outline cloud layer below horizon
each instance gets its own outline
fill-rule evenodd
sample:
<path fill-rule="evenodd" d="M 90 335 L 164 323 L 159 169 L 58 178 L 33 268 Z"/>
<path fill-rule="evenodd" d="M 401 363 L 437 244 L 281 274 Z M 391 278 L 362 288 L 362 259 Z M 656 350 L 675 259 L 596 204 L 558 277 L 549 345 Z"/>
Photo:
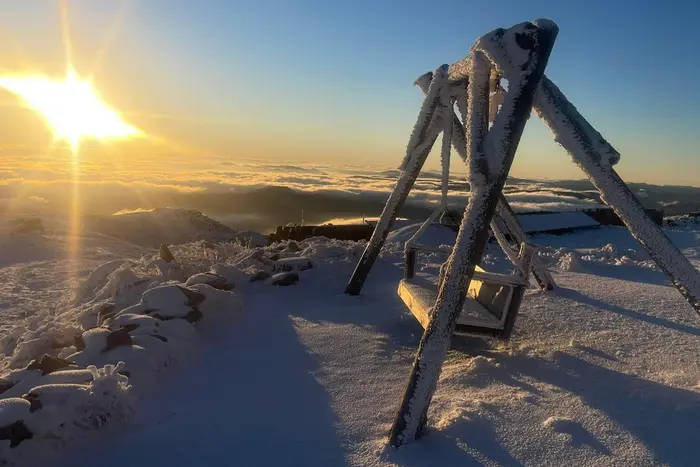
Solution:
<path fill-rule="evenodd" d="M 39 156 L 27 157 L 24 151 L 2 148 L 3 156 L 0 160 L 0 211 L 10 215 L 20 215 L 25 213 L 62 212 L 77 207 L 82 215 L 110 215 L 122 210 L 145 209 L 157 207 L 193 207 L 236 226 L 261 227 L 250 219 L 267 219 L 259 224 L 280 222 L 279 216 L 269 216 L 270 205 L 276 195 L 280 203 L 289 201 L 283 193 L 269 194 L 273 199 L 262 201 L 261 189 L 283 186 L 305 196 L 295 204 L 289 205 L 288 210 L 304 211 L 312 222 L 359 215 L 377 216 L 398 175 L 398 170 L 379 167 L 357 167 L 254 160 L 239 160 L 207 159 L 206 163 L 200 159 L 182 156 L 144 156 L 134 153 L 128 157 L 86 157 L 76 162 L 69 153 L 56 152 Z M 545 181 L 510 179 L 506 189 L 506 196 L 516 211 L 557 211 L 590 208 L 600 206 L 600 197 L 587 181 Z M 700 189 L 632 184 L 633 190 L 648 205 L 684 208 L 688 201 L 684 196 L 699 198 Z M 440 192 L 440 174 L 425 169 L 412 191 L 410 201 L 413 205 L 428 208 L 439 200 Z M 468 194 L 464 168 L 459 165 L 450 180 L 450 203 L 465 205 Z M 334 203 L 344 205 L 334 212 Z M 294 221 L 298 215 L 294 213 L 289 215 Z M 238 201 L 227 204 L 228 199 Z"/>

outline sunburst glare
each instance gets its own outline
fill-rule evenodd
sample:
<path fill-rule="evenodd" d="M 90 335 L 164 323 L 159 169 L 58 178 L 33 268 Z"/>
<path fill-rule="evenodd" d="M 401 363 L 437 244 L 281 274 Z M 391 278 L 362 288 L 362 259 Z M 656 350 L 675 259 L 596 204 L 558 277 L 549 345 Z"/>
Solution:
<path fill-rule="evenodd" d="M 91 138 L 100 140 L 132 137 L 141 134 L 138 129 L 124 121 L 118 112 L 104 102 L 89 80 L 81 78 L 72 67 L 69 67 L 66 77 L 62 79 L 53 79 L 43 75 L 27 76 L 10 76 L 0 77 L 0 86 L 21 97 L 28 107 L 37 112 L 45 119 L 52 129 L 55 139 L 67 141 L 71 145 L 73 152 L 77 152 L 81 140 Z"/>

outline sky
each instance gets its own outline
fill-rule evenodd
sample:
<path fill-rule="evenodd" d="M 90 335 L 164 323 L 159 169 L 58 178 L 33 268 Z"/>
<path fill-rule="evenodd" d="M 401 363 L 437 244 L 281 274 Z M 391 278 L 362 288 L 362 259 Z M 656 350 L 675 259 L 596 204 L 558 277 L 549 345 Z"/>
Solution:
<path fill-rule="evenodd" d="M 111 170 L 129 171 L 148 160 L 148 166 L 237 162 L 245 158 L 336 165 L 350 164 L 395 167 L 400 163 L 423 96 L 412 83 L 419 75 L 465 56 L 476 38 L 492 29 L 542 17 L 554 20 L 561 28 L 546 72 L 583 114 L 623 156 L 617 170 L 626 180 L 662 184 L 700 186 L 700 87 L 700 45 L 694 24 L 700 13 L 699 2 L 617 1 L 518 1 L 484 2 L 435 0 L 431 2 L 378 0 L 197 0 L 0 0 L 0 74 L 42 73 L 58 77 L 64 75 L 69 58 L 80 75 L 89 76 L 105 101 L 121 112 L 125 120 L 154 138 L 122 145 L 89 146 L 79 158 L 94 167 L 109 159 Z M 37 178 L 57 170 L 70 155 L 47 154 L 47 128 L 36 115 L 22 108 L 14 95 L 0 90 L 0 150 L 17 165 L 28 164 Z M 511 173 L 517 177 L 575 179 L 584 177 L 537 119 L 530 119 Z M 65 12 L 70 53 L 67 57 L 61 11 Z M 435 153 L 427 165 L 435 167 L 440 159 Z"/>

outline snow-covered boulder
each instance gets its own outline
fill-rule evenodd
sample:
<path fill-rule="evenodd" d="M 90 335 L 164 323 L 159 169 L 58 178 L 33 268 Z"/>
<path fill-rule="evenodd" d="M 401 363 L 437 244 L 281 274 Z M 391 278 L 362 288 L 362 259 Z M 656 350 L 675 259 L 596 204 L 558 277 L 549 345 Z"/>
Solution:
<path fill-rule="evenodd" d="M 152 334 L 157 334 L 162 321 L 150 316 L 127 313 L 118 316 L 105 322 L 105 326 L 106 326 L 113 330 L 123 328 L 127 330 L 131 335 Z"/>
<path fill-rule="evenodd" d="M 95 365 L 101 367 L 109 364 L 114 365 L 120 362 L 124 362 L 124 371 L 131 374 L 132 372 L 142 370 L 146 371 L 154 366 L 145 348 L 133 344 L 126 346 L 121 346 L 101 352 L 97 352 L 86 349 L 77 352 L 67 357 L 80 366 L 86 367 L 90 365 Z"/>
<path fill-rule="evenodd" d="M 112 330 L 106 327 L 100 327 L 86 330 L 76 341 L 76 346 L 80 351 L 85 350 L 94 353 L 104 352 L 123 345 L 130 345 L 129 336 L 128 332 L 120 329 Z"/>
<path fill-rule="evenodd" d="M 271 285 L 282 286 L 287 286 L 295 284 L 299 282 L 299 275 L 295 272 L 291 271 L 289 272 L 282 272 L 274 275 L 268 280 Z"/>
<path fill-rule="evenodd" d="M 42 374 L 40 370 L 35 370 L 19 369 L 17 370 L 13 370 L 6 376 L 6 380 L 12 383 L 12 386 L 7 389 L 2 395 L 3 398 L 20 397 L 27 392 L 33 387 L 41 383 L 42 379 Z"/>
<path fill-rule="evenodd" d="M 12 368 L 16 368 L 25 365 L 39 354 L 50 353 L 55 349 L 70 345 L 80 330 L 78 326 L 72 323 L 68 322 L 60 316 L 43 315 L 33 317 L 35 322 L 18 329 L 14 346 L 15 347 L 8 352 L 9 362 Z"/>
<path fill-rule="evenodd" d="M 93 380 L 93 373 L 87 369 L 68 369 L 66 370 L 57 371 L 46 375 L 41 379 L 41 384 L 87 384 Z"/>
<path fill-rule="evenodd" d="M 107 282 L 110 275 L 126 263 L 126 260 L 113 260 L 100 265 L 92 271 L 90 273 L 85 280 L 80 283 L 75 293 L 75 301 L 79 303 L 84 300 L 93 296 L 98 291 L 104 287 Z"/>
<path fill-rule="evenodd" d="M 147 314 L 152 314 L 156 313 L 163 318 L 169 318 L 184 317 L 195 307 L 201 303 L 204 299 L 203 295 L 191 289 L 177 285 L 164 285 L 147 290 L 143 295 L 141 301 L 148 311 Z"/>
<path fill-rule="evenodd" d="M 96 302 L 90 302 L 80 307 L 75 311 L 76 317 L 76 321 L 85 329 L 86 329 L 98 326 L 103 321 L 116 313 L 116 305 L 111 299 L 107 299 Z"/>
<path fill-rule="evenodd" d="M 10 377 L 5 380 L 11 384 L 0 396 L 4 398 L 11 397 L 20 397 L 28 392 L 33 388 L 37 386 L 49 384 L 84 384 L 89 383 L 92 379 L 92 375 L 87 369 L 79 369 L 73 365 L 69 369 L 52 372 L 48 374 L 42 375 L 41 370 L 16 370 L 10 373 Z"/>
<path fill-rule="evenodd" d="M 273 266 L 273 272 L 298 271 L 303 271 L 314 267 L 314 261 L 309 258 L 305 257 L 292 257 L 288 258 L 283 258 L 276 261 Z"/>
<path fill-rule="evenodd" d="M 85 383 L 51 383 L 38 385 L 27 392 L 23 397 L 30 406 L 30 415 L 24 418 L 26 426 L 35 438 L 65 439 L 76 434 L 76 429 L 90 429 L 100 427 L 110 419 L 123 417 L 130 412 L 131 405 L 128 396 L 129 386 L 127 377 L 119 373 L 123 368 L 123 363 L 116 365 L 108 365 L 99 369 L 91 365 L 85 370 L 81 370 L 81 374 L 86 372 L 90 373 L 90 378 L 84 377 Z"/>
<path fill-rule="evenodd" d="M 59 370 L 68 368 L 72 366 L 72 362 L 45 354 L 41 358 L 32 360 L 26 367 L 27 370 L 39 370 L 42 372 L 42 376 Z"/>
<path fill-rule="evenodd" d="M 258 271 L 258 272 L 251 276 L 249 280 L 251 282 L 255 282 L 264 281 L 270 278 L 271 276 L 270 272 L 264 271 Z"/>
<path fill-rule="evenodd" d="M 125 263 L 109 275 L 107 282 L 95 295 L 94 301 L 99 301 L 109 299 L 116 301 L 123 299 L 125 295 L 135 294 L 139 291 L 147 287 L 149 279 L 141 277 L 134 272 L 130 267 L 128 263 Z"/>
<path fill-rule="evenodd" d="M 45 384 L 33 388 L 23 397 L 31 403 L 31 412 L 37 410 L 47 405 L 52 405 L 66 407 L 73 407 L 86 397 L 89 390 L 89 385 L 81 384 Z"/>
<path fill-rule="evenodd" d="M 227 264 L 218 263 L 212 266 L 211 272 L 226 279 L 226 284 L 237 286 L 249 281 L 250 275 L 243 271 L 239 267 Z"/>
<path fill-rule="evenodd" d="M 274 261 L 265 256 L 266 252 L 263 248 L 259 248 L 252 252 L 248 254 L 238 261 L 236 262 L 235 266 L 242 269 L 255 268 L 259 269 L 263 269 L 272 268 Z"/>
<path fill-rule="evenodd" d="M 14 382 L 6 378 L 0 378 L 0 394 L 4 393 L 5 392 L 14 386 Z"/>
<path fill-rule="evenodd" d="M 19 398 L 8 398 L 0 400 L 0 440 L 9 440 L 9 447 L 15 447 L 23 441 L 32 438 L 33 434 L 26 425 L 26 420 L 31 416 L 31 403 L 25 399 Z"/>
<path fill-rule="evenodd" d="M 240 313 L 242 310 L 242 305 L 240 299 L 234 292 L 216 289 L 206 284 L 197 284 L 193 288 L 205 296 L 205 300 L 198 308 L 202 311 L 205 316 L 215 313 Z"/>
<path fill-rule="evenodd" d="M 232 290 L 235 286 L 235 282 L 231 281 L 230 284 L 225 277 L 211 272 L 201 273 L 193 275 L 186 281 L 185 286 L 190 287 L 199 284 L 206 284 L 216 289 L 227 290 Z"/>

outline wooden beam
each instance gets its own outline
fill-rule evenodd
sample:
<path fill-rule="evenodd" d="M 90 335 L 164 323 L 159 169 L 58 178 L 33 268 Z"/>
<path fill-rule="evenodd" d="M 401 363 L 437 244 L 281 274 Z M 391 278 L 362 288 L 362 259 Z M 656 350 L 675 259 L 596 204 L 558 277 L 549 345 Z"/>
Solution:
<path fill-rule="evenodd" d="M 643 246 L 662 271 L 668 275 L 672 282 L 697 313 L 700 314 L 700 273 L 652 220 L 648 217 L 643 207 L 616 172 L 612 166 L 619 162 L 620 154 L 589 123 L 551 80 L 544 75 L 540 82 L 534 101 L 534 108 L 539 117 L 544 121 L 553 133 L 558 143 L 566 149 L 572 159 L 588 177 L 599 192 L 605 203 L 612 207 L 615 212 L 638 242 Z M 451 82 L 460 82 L 468 78 L 472 57 L 468 56 L 449 66 L 448 74 Z M 493 59 L 501 69 L 508 64 L 493 55 Z M 491 33 L 503 33 L 502 28 Z"/>
<path fill-rule="evenodd" d="M 435 390 L 447 351 L 466 297 L 467 288 L 488 241 L 488 226 L 495 211 L 518 145 L 531 110 L 535 92 L 542 77 L 557 33 L 557 26 L 547 22 L 542 28 L 532 24 L 515 26 L 512 30 L 486 36 L 479 41 L 472 52 L 472 66 L 469 77 L 466 143 L 471 192 L 455 245 L 447 264 L 445 275 L 440 288 L 430 321 L 420 342 L 406 390 L 389 435 L 389 442 L 394 446 L 410 443 L 420 436 L 427 421 L 427 412 Z M 490 67 L 489 62 L 479 50 L 486 50 L 491 54 L 506 50 L 500 38 L 509 33 L 518 40 L 506 44 L 517 51 L 515 66 L 520 67 L 521 73 L 508 75 L 510 86 L 503 107 L 488 133 L 488 98 Z M 519 59 L 526 54 L 527 61 Z"/>
<path fill-rule="evenodd" d="M 443 65 L 431 76 L 429 90 L 423 103 L 419 116 L 408 144 L 406 155 L 402 164 L 399 178 L 388 200 L 372 235 L 346 287 L 345 293 L 352 295 L 359 294 L 370 271 L 379 254 L 399 210 L 405 202 L 413 186 L 436 139 L 443 127 L 442 123 L 446 110 L 441 103 L 442 92 L 447 80 L 447 65 Z"/>
<path fill-rule="evenodd" d="M 547 79 L 543 79 L 535 98 L 535 109 L 539 117 L 547 124 L 557 140 L 568 152 L 571 158 L 588 177 L 599 192 L 605 203 L 610 205 L 632 234 L 646 250 L 659 267 L 668 275 L 672 282 L 699 315 L 700 313 L 700 273 L 646 213 L 643 207 L 613 168 L 619 159 L 619 153 L 595 130 L 566 98 L 556 85 Z"/>
<path fill-rule="evenodd" d="M 527 237 L 523 229 L 505 197 L 501 194 L 499 199 L 498 212 L 499 216 L 503 219 L 508 234 L 515 239 L 519 243 L 527 242 Z M 547 269 L 539 257 L 535 256 L 532 262 L 531 272 L 537 283 L 544 290 L 552 290 L 556 287 L 556 283 Z M 464 128 L 457 115 L 453 113 L 452 133 L 451 138 L 453 147 L 462 160 L 466 162 L 466 137 Z M 457 105 L 463 114 L 466 114 L 466 106 L 468 99 L 468 93 L 466 93 L 461 100 L 457 100 Z M 426 96 L 427 95 L 429 82 L 420 79 L 415 82 Z M 465 77 L 462 81 L 469 81 Z"/>
<path fill-rule="evenodd" d="M 497 209 L 497 214 L 503 221 L 507 230 L 508 235 L 514 238 L 520 244 L 527 242 L 527 236 L 504 195 L 500 194 Z M 533 256 L 531 264 L 531 271 L 536 281 L 543 290 L 552 290 L 556 287 L 556 283 L 547 269 L 538 256 Z"/>

